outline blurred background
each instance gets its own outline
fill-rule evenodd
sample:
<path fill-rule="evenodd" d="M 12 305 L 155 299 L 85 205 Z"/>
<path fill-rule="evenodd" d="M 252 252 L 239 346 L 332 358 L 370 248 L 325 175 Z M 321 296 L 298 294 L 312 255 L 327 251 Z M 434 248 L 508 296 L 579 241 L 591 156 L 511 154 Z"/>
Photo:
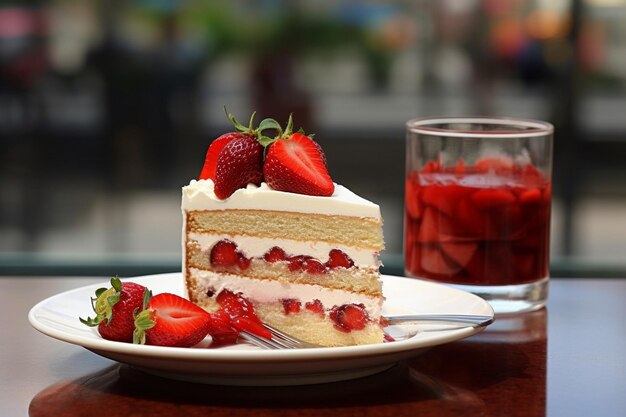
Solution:
<path fill-rule="evenodd" d="M 332 179 L 382 206 L 387 244 L 384 273 L 402 273 L 402 234 L 404 162 L 404 123 L 410 118 L 435 115 L 498 115 L 548 120 L 555 125 L 554 193 L 552 227 L 552 276 L 625 276 L 626 268 L 626 0 L 413 0 L 409 1 L 243 0 L 36 0 L 0 2 L 0 274 L 38 274 L 127 275 L 180 270 L 180 188 L 199 174 L 209 142 L 230 128 L 222 107 L 246 122 L 253 110 L 284 122 L 291 111 L 297 126 L 314 133 L 326 152 Z"/>

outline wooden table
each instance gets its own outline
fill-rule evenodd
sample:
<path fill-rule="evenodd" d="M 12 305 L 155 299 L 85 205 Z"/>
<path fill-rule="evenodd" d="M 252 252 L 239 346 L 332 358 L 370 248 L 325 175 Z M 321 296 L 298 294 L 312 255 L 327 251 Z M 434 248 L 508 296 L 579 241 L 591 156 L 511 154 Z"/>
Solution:
<path fill-rule="evenodd" d="M 578 279 L 552 279 L 549 308 L 532 313 L 499 319 L 483 333 L 467 339 L 436 347 L 383 373 L 352 381 L 297 387 L 227 387 L 185 383 L 158 378 L 100 357 L 82 348 L 51 339 L 34 330 L 27 321 L 27 311 L 38 301 L 61 291 L 103 281 L 107 278 L 68 278 L 0 277 L 0 416 L 12 417 L 33 416 L 180 416 L 341 416 L 345 415 L 398 416 L 626 416 L 626 280 Z"/>

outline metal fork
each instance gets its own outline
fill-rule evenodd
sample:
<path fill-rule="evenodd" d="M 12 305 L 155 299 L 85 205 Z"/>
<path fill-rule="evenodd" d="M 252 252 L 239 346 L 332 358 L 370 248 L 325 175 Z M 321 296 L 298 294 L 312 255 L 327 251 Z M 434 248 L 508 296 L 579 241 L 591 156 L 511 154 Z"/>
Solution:
<path fill-rule="evenodd" d="M 401 315 L 385 316 L 384 318 L 389 325 L 431 322 L 465 324 L 471 327 L 483 327 L 491 324 L 494 320 L 493 316 L 475 315 L 441 314 L 415 314 L 411 315 Z M 263 324 L 272 333 L 272 340 L 244 331 L 239 334 L 243 339 L 258 347 L 275 350 L 280 349 L 293 349 L 321 347 L 321 346 L 303 341 L 285 333 L 269 325 Z"/>

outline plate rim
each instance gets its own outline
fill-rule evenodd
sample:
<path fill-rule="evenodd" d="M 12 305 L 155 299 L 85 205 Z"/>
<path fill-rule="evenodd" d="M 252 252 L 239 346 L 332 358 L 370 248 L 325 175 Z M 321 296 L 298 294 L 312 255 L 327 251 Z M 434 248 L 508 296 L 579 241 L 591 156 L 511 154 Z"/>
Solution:
<path fill-rule="evenodd" d="M 48 297 L 35 304 L 29 311 L 28 320 L 32 327 L 45 335 L 61 341 L 83 347 L 95 353 L 106 352 L 150 359 L 165 359 L 189 362 L 235 362 L 239 363 L 264 361 L 269 362 L 297 362 L 305 360 L 356 358 L 371 356 L 394 354 L 440 345 L 471 336 L 482 331 L 486 327 L 469 327 L 447 330 L 426 340 L 417 340 L 413 337 L 403 341 L 357 346 L 325 347 L 295 350 L 252 350 L 166 347 L 142 345 L 111 341 L 105 339 L 79 335 L 51 327 L 39 320 L 38 314 L 49 303 L 78 292 L 82 292 L 108 285 L 108 281 L 83 286 L 58 293 Z M 490 304 L 478 296 L 462 290 L 423 279 L 389 275 L 380 275 L 383 282 L 396 280 L 400 282 L 404 280 L 417 281 L 420 285 L 463 295 L 465 297 L 473 297 L 485 310 L 485 314 L 494 317 L 494 312 Z M 174 272 L 122 278 L 122 281 L 148 281 L 181 274 L 181 272 Z"/>

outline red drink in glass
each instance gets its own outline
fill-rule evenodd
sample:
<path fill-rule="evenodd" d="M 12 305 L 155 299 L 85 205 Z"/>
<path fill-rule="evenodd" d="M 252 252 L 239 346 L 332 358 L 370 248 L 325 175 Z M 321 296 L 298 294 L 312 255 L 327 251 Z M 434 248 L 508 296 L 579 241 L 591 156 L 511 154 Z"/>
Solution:
<path fill-rule="evenodd" d="M 551 187 L 550 182 L 533 164 L 517 165 L 505 159 L 483 158 L 471 166 L 464 166 L 461 161 L 454 167 L 444 167 L 433 161 L 427 163 L 420 169 L 409 172 L 406 179 L 405 196 L 405 268 L 411 275 L 454 284 L 475 285 L 513 285 L 533 282 L 549 277 L 549 240 Z"/>

